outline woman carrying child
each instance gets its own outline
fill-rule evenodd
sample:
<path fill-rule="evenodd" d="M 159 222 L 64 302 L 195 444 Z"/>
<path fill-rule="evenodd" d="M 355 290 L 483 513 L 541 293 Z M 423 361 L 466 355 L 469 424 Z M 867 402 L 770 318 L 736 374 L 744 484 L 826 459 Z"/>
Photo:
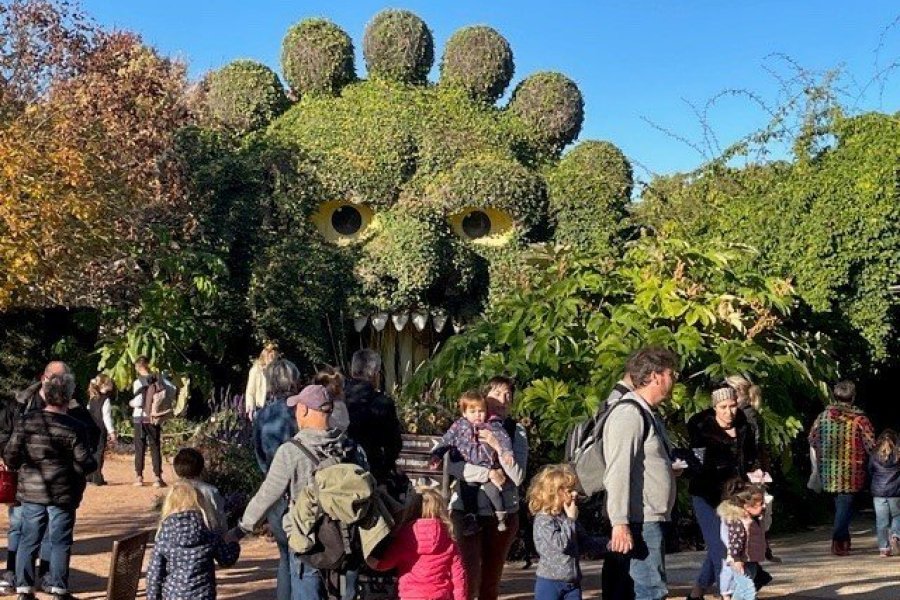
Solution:
<path fill-rule="evenodd" d="M 900 556 L 900 448 L 897 435 L 893 430 L 887 429 L 878 437 L 869 460 L 869 471 L 871 479 L 871 490 L 876 518 L 876 532 L 880 557 Z"/>
<path fill-rule="evenodd" d="M 438 469 L 445 453 L 451 452 L 451 460 L 458 461 L 491 469 L 488 482 L 470 481 L 464 476 L 458 480 L 457 488 L 465 513 L 462 530 L 462 536 L 471 536 L 478 532 L 477 512 L 479 490 L 487 496 L 497 519 L 497 531 L 507 531 L 506 521 L 507 511 L 501 491 L 505 478 L 500 470 L 499 459 L 504 460 L 508 464 L 512 462 L 512 451 L 510 437 L 503 429 L 502 420 L 495 415 L 489 415 L 486 400 L 479 391 L 467 391 L 458 399 L 458 406 L 462 416 L 454 422 L 442 438 L 441 442 L 432 452 L 431 468 Z M 500 448 L 496 450 L 481 440 L 478 433 L 483 430 L 488 430 L 494 435 Z"/>
<path fill-rule="evenodd" d="M 214 534 L 210 529 L 196 488 L 188 481 L 180 480 L 174 484 L 163 504 L 161 521 L 147 574 L 147 600 L 216 600 L 215 562 L 227 567 L 234 564 L 239 557 L 240 547 L 236 542 L 225 543 L 220 535 Z"/>
<path fill-rule="evenodd" d="M 477 490 L 477 517 L 479 529 L 475 535 L 461 536 L 466 513 L 458 493 L 450 499 L 451 518 L 467 576 L 470 598 L 476 597 L 480 600 L 497 600 L 500 581 L 507 556 L 519 528 L 519 487 L 522 483 L 527 465 L 528 443 L 524 427 L 509 416 L 512 406 L 515 387 L 513 380 L 502 376 L 496 376 L 487 383 L 485 394 L 489 413 L 500 420 L 504 431 L 511 438 L 513 459 L 510 463 L 501 459 L 499 472 L 505 477 L 501 490 L 507 514 L 505 531 L 499 531 L 497 518 L 492 506 L 483 490 Z M 450 473 L 459 480 L 487 483 L 492 475 L 492 468 L 460 462 L 450 462 Z M 490 429 L 481 429 L 478 433 L 479 440 L 501 454 L 502 448 L 498 435 Z"/>
<path fill-rule="evenodd" d="M 534 596 L 535 600 L 582 600 L 580 556 L 590 546 L 600 552 L 604 552 L 609 540 L 602 538 L 589 536 L 577 522 L 578 509 L 576 504 L 578 481 L 572 466 L 566 464 L 545 466 L 533 480 L 528 491 L 528 507 L 534 518 L 534 541 L 540 561 L 537 569 Z"/>

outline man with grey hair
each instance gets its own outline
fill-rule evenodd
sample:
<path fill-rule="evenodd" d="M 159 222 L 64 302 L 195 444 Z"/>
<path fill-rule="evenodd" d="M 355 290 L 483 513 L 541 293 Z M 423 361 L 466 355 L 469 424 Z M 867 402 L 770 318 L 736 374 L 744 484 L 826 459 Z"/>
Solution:
<path fill-rule="evenodd" d="M 21 539 L 15 566 L 17 591 L 20 599 L 33 600 L 36 581 L 35 562 L 44 534 L 49 542 L 49 571 L 45 586 L 55 600 L 69 597 L 68 580 L 76 510 L 80 504 L 86 484 L 85 477 L 97 468 L 86 430 L 80 422 L 66 413 L 76 384 L 71 373 L 45 375 L 41 384 L 42 409 L 25 412 L 17 423 L 4 451 L 4 458 L 9 468 L 20 472 L 17 499 L 21 504 Z"/>
<path fill-rule="evenodd" d="M 394 401 L 379 389 L 381 380 L 381 359 L 376 351 L 369 349 L 361 349 L 354 353 L 351 360 L 350 378 L 345 383 L 344 391 L 350 422 L 347 433 L 349 437 L 361 445 L 366 454 L 373 477 L 380 483 L 385 483 L 395 469 L 402 445 L 400 425 Z"/>

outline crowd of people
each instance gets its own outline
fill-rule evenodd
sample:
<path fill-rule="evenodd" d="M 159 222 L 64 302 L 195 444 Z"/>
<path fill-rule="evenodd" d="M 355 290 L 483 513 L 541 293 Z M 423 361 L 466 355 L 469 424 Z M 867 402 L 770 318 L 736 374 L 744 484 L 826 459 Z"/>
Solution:
<path fill-rule="evenodd" d="M 280 557 L 274 594 L 278 600 L 365 599 L 367 586 L 384 572 L 392 572 L 400 600 L 496 600 L 506 560 L 519 531 L 528 529 L 538 560 L 533 596 L 539 600 L 581 599 L 581 554 L 604 557 L 601 581 L 604 599 L 658 600 L 668 596 L 664 534 L 675 504 L 677 478 L 684 477 L 707 551 L 687 600 L 715 593 L 727 600 L 755 599 L 758 590 L 772 579 L 762 563 L 779 561 L 768 541 L 774 500 L 765 485 L 769 481 L 761 389 L 742 376 L 733 376 L 710 388 L 710 406 L 687 421 L 688 448 L 676 448 L 659 412 L 679 378 L 677 354 L 650 346 L 632 354 L 621 379 L 604 404 L 595 447 L 604 464 L 595 476 L 602 481 L 609 536 L 596 535 L 600 524 L 579 521 L 579 491 L 584 489 L 573 464 L 547 464 L 526 484 L 529 447 L 525 428 L 511 416 L 516 390 L 514 381 L 500 374 L 458 398 L 459 416 L 432 451 L 432 468 L 445 465 L 456 484 L 449 498 L 423 481 L 414 486 L 397 466 L 402 446 L 401 427 L 393 400 L 380 389 L 381 363 L 378 353 L 362 349 L 352 356 L 348 377 L 328 366 L 308 379 L 272 346 L 266 346 L 250 372 L 245 409 L 253 421 L 253 449 L 264 480 L 231 529 L 220 490 L 203 481 L 204 457 L 196 448 L 182 448 L 172 460 L 177 479 L 166 494 L 147 575 L 147 600 L 215 599 L 217 565 L 228 567 L 239 561 L 241 539 L 264 530 L 274 541 Z M 90 382 L 86 407 L 75 401 L 75 379 L 67 365 L 58 361 L 48 364 L 39 381 L 0 408 L 0 449 L 4 468 L 18 473 L 17 499 L 9 508 L 7 571 L 0 579 L 0 590 L 31 600 L 38 589 L 60 599 L 69 598 L 69 567 L 76 514 L 87 484 L 104 485 L 102 466 L 106 443 L 117 441 L 111 412 L 116 386 L 103 374 Z M 900 555 L 900 446 L 895 432 L 886 429 L 877 439 L 871 422 L 855 404 L 855 386 L 846 380 L 835 385 L 832 399 L 808 433 L 814 472 L 809 485 L 833 496 L 836 510 L 831 552 L 842 557 L 851 551 L 849 524 L 861 492 L 871 486 L 880 556 Z M 161 428 L 172 413 L 175 386 L 140 356 L 129 404 L 134 425 L 135 485 L 143 485 L 145 452 L 150 452 L 155 487 L 169 487 L 162 477 Z"/>

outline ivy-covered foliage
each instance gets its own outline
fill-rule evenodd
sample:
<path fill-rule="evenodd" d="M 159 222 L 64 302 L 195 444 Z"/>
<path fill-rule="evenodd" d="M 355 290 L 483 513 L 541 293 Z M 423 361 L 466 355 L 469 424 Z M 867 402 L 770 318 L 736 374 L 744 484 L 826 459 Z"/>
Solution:
<path fill-rule="evenodd" d="M 693 174 L 654 179 L 637 208 L 636 220 L 661 230 L 699 240 L 725 240 L 749 244 L 760 250 L 754 266 L 766 274 L 792 278 L 797 292 L 819 319 L 817 326 L 833 332 L 848 369 L 890 360 L 889 345 L 898 335 L 900 298 L 892 288 L 900 284 L 900 190 L 897 173 L 900 156 L 900 120 L 894 115 L 872 113 L 848 117 L 835 110 L 796 140 L 794 160 L 737 168 L 724 166 L 718 161 Z"/>
<path fill-rule="evenodd" d="M 442 84 L 450 86 L 458 86 L 468 91 L 473 97 L 482 99 L 488 102 L 495 102 L 502 94 L 511 80 L 514 73 L 513 53 L 507 41 L 495 30 L 486 26 L 473 26 L 461 29 L 452 35 L 447 42 L 440 68 Z"/>
<path fill-rule="evenodd" d="M 308 94 L 333 94 L 355 78 L 355 74 L 352 41 L 347 34 L 331 22 L 321 19 L 308 19 L 290 28 L 283 41 L 281 60 L 283 73 L 292 90 L 299 95 Z"/>
<path fill-rule="evenodd" d="M 521 385 L 517 410 L 534 421 L 541 440 L 559 446 L 571 426 L 593 413 L 621 375 L 627 355 L 642 345 L 655 344 L 676 350 L 682 358 L 682 377 L 664 410 L 674 425 L 709 405 L 709 383 L 730 374 L 743 373 L 762 385 L 768 394 L 762 414 L 766 424 L 767 444 L 782 450 L 803 427 L 795 407 L 799 396 L 818 397 L 825 392 L 821 381 L 834 373 L 822 339 L 793 335 L 784 325 L 796 298 L 787 280 L 761 277 L 748 268 L 752 252 L 739 245 L 713 244 L 698 247 L 677 239 L 644 237 L 630 245 L 621 259 L 611 259 L 593 252 L 581 253 L 561 246 L 532 255 L 531 280 L 500 299 L 470 328 L 449 340 L 442 350 L 417 373 L 405 392 L 411 402 L 424 393 L 446 407 L 464 390 L 479 386 L 498 372 L 514 376 Z"/>
<path fill-rule="evenodd" d="M 212 73 L 206 81 L 207 91 L 206 103 L 209 109 L 209 117 L 214 123 L 221 124 L 239 133 L 246 133 L 267 125 L 287 108 L 288 101 L 277 75 L 269 68 L 255 61 L 241 60 L 232 63 L 220 70 Z"/>

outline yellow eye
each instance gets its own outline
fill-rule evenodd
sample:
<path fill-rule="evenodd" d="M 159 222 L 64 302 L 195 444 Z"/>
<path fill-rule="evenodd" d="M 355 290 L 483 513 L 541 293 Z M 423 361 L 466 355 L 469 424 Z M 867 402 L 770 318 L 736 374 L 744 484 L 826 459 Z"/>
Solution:
<path fill-rule="evenodd" d="M 342 200 L 335 200 L 322 203 L 311 218 L 323 237 L 332 242 L 340 244 L 350 243 L 358 239 L 371 223 L 374 215 L 373 211 L 366 204 L 357 204 Z"/>
<path fill-rule="evenodd" d="M 462 238 L 479 244 L 490 245 L 503 245 L 508 239 L 508 233 L 512 230 L 513 222 L 512 218 L 503 211 L 492 208 L 467 208 L 449 217 L 450 224 L 454 232 Z"/>

